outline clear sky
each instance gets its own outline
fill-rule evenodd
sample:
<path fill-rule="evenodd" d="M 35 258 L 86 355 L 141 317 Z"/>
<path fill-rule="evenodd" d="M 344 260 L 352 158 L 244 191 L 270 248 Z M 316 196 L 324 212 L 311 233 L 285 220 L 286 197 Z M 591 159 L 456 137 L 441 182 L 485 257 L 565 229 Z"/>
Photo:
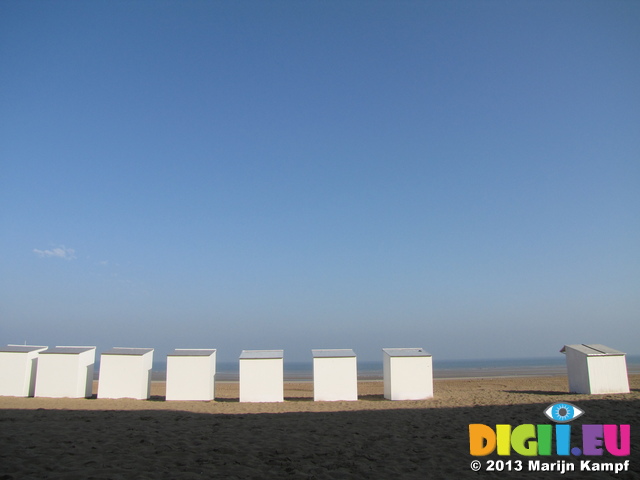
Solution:
<path fill-rule="evenodd" d="M 175 348 L 217 348 L 219 360 L 234 361 L 242 349 L 285 349 L 285 360 L 309 360 L 311 348 L 353 348 L 362 360 L 380 360 L 382 347 L 422 347 L 441 359 L 555 356 L 566 343 L 600 343 L 634 354 L 640 353 L 640 6 L 638 1 L 224 1 L 8 1 L 0 2 L 0 343 L 76 345 L 155 347 L 158 357 Z"/>

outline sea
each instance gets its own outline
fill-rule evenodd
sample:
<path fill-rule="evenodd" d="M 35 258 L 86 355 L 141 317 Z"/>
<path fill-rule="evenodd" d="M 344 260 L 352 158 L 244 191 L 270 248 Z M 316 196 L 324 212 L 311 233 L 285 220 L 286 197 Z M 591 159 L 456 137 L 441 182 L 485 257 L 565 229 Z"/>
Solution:
<path fill-rule="evenodd" d="M 433 379 L 453 379 L 503 377 L 516 376 L 561 376 L 567 374 L 565 356 L 560 357 L 485 359 L 441 360 L 433 359 Z M 312 362 L 290 362 L 284 361 L 284 380 L 291 382 L 309 382 L 313 380 L 313 367 Z M 382 361 L 363 361 L 357 360 L 358 381 L 378 381 L 383 379 L 383 372 Z M 239 378 L 239 363 L 235 362 L 218 362 L 216 366 L 216 382 L 237 382 Z M 152 381 L 164 381 L 166 377 L 166 360 L 154 362 L 152 370 Z M 626 355 L 628 374 L 640 374 L 640 355 Z"/>

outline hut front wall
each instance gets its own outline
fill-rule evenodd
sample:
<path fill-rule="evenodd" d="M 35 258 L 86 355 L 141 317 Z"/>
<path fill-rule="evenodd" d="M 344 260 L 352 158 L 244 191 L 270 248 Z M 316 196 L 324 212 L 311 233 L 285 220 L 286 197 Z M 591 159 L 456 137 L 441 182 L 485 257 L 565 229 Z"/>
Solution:
<path fill-rule="evenodd" d="M 432 357 L 425 356 L 407 357 L 390 357 L 386 354 L 383 367 L 384 387 L 384 392 L 385 398 L 392 400 L 419 400 L 433 397 L 433 386 Z"/>
<path fill-rule="evenodd" d="M 588 393 L 595 394 L 622 393 L 629 393 L 629 385 L 626 364 L 626 360 L 624 355 L 617 355 L 615 356 L 594 356 L 588 357 L 588 365 L 590 389 Z"/>
<path fill-rule="evenodd" d="M 35 390 L 35 396 L 57 398 L 67 397 L 72 398 L 83 398 L 92 396 L 92 388 L 94 367 L 95 349 L 77 354 L 48 354 L 39 356 Z"/>
<path fill-rule="evenodd" d="M 11 396 L 22 397 L 33 396 L 35 387 L 35 377 L 37 361 L 37 352 L 0 352 L 0 396 Z"/>
<path fill-rule="evenodd" d="M 167 361 L 166 400 L 192 400 L 209 401 L 214 399 L 215 393 L 214 387 L 215 365 L 215 354 L 208 356 L 168 356 Z"/>
<path fill-rule="evenodd" d="M 334 358 L 326 357 L 313 358 L 314 401 L 353 401 L 357 400 L 357 366 L 356 357 L 338 357 Z"/>
<path fill-rule="evenodd" d="M 152 352 L 142 355 L 102 355 L 99 379 L 98 392 L 98 398 L 130 398 L 144 400 L 150 397 L 151 372 L 152 364 Z"/>
<path fill-rule="evenodd" d="M 239 373 L 240 377 L 239 386 L 239 392 L 240 402 L 282 402 L 284 398 L 283 365 L 283 361 L 280 357 L 273 359 L 240 359 L 239 366 Z"/>

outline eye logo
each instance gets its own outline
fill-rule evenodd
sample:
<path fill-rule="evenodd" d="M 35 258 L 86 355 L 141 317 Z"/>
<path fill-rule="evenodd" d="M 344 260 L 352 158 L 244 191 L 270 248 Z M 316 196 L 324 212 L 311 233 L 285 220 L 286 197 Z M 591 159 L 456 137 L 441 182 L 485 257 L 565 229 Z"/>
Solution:
<path fill-rule="evenodd" d="M 544 412 L 545 415 L 552 420 L 558 423 L 565 423 L 574 420 L 580 416 L 585 412 L 576 406 L 569 403 L 557 403 L 549 406 Z"/>

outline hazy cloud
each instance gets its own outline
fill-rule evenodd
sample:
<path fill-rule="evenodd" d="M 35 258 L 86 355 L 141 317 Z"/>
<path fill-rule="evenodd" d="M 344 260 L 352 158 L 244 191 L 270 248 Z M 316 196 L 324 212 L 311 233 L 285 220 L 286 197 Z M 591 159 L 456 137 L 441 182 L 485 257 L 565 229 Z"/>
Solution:
<path fill-rule="evenodd" d="M 74 249 L 66 248 L 65 246 L 61 246 L 56 248 L 45 250 L 33 249 L 33 252 L 39 256 L 45 258 L 50 257 L 54 257 L 61 258 L 67 260 L 72 260 L 76 258 Z"/>

